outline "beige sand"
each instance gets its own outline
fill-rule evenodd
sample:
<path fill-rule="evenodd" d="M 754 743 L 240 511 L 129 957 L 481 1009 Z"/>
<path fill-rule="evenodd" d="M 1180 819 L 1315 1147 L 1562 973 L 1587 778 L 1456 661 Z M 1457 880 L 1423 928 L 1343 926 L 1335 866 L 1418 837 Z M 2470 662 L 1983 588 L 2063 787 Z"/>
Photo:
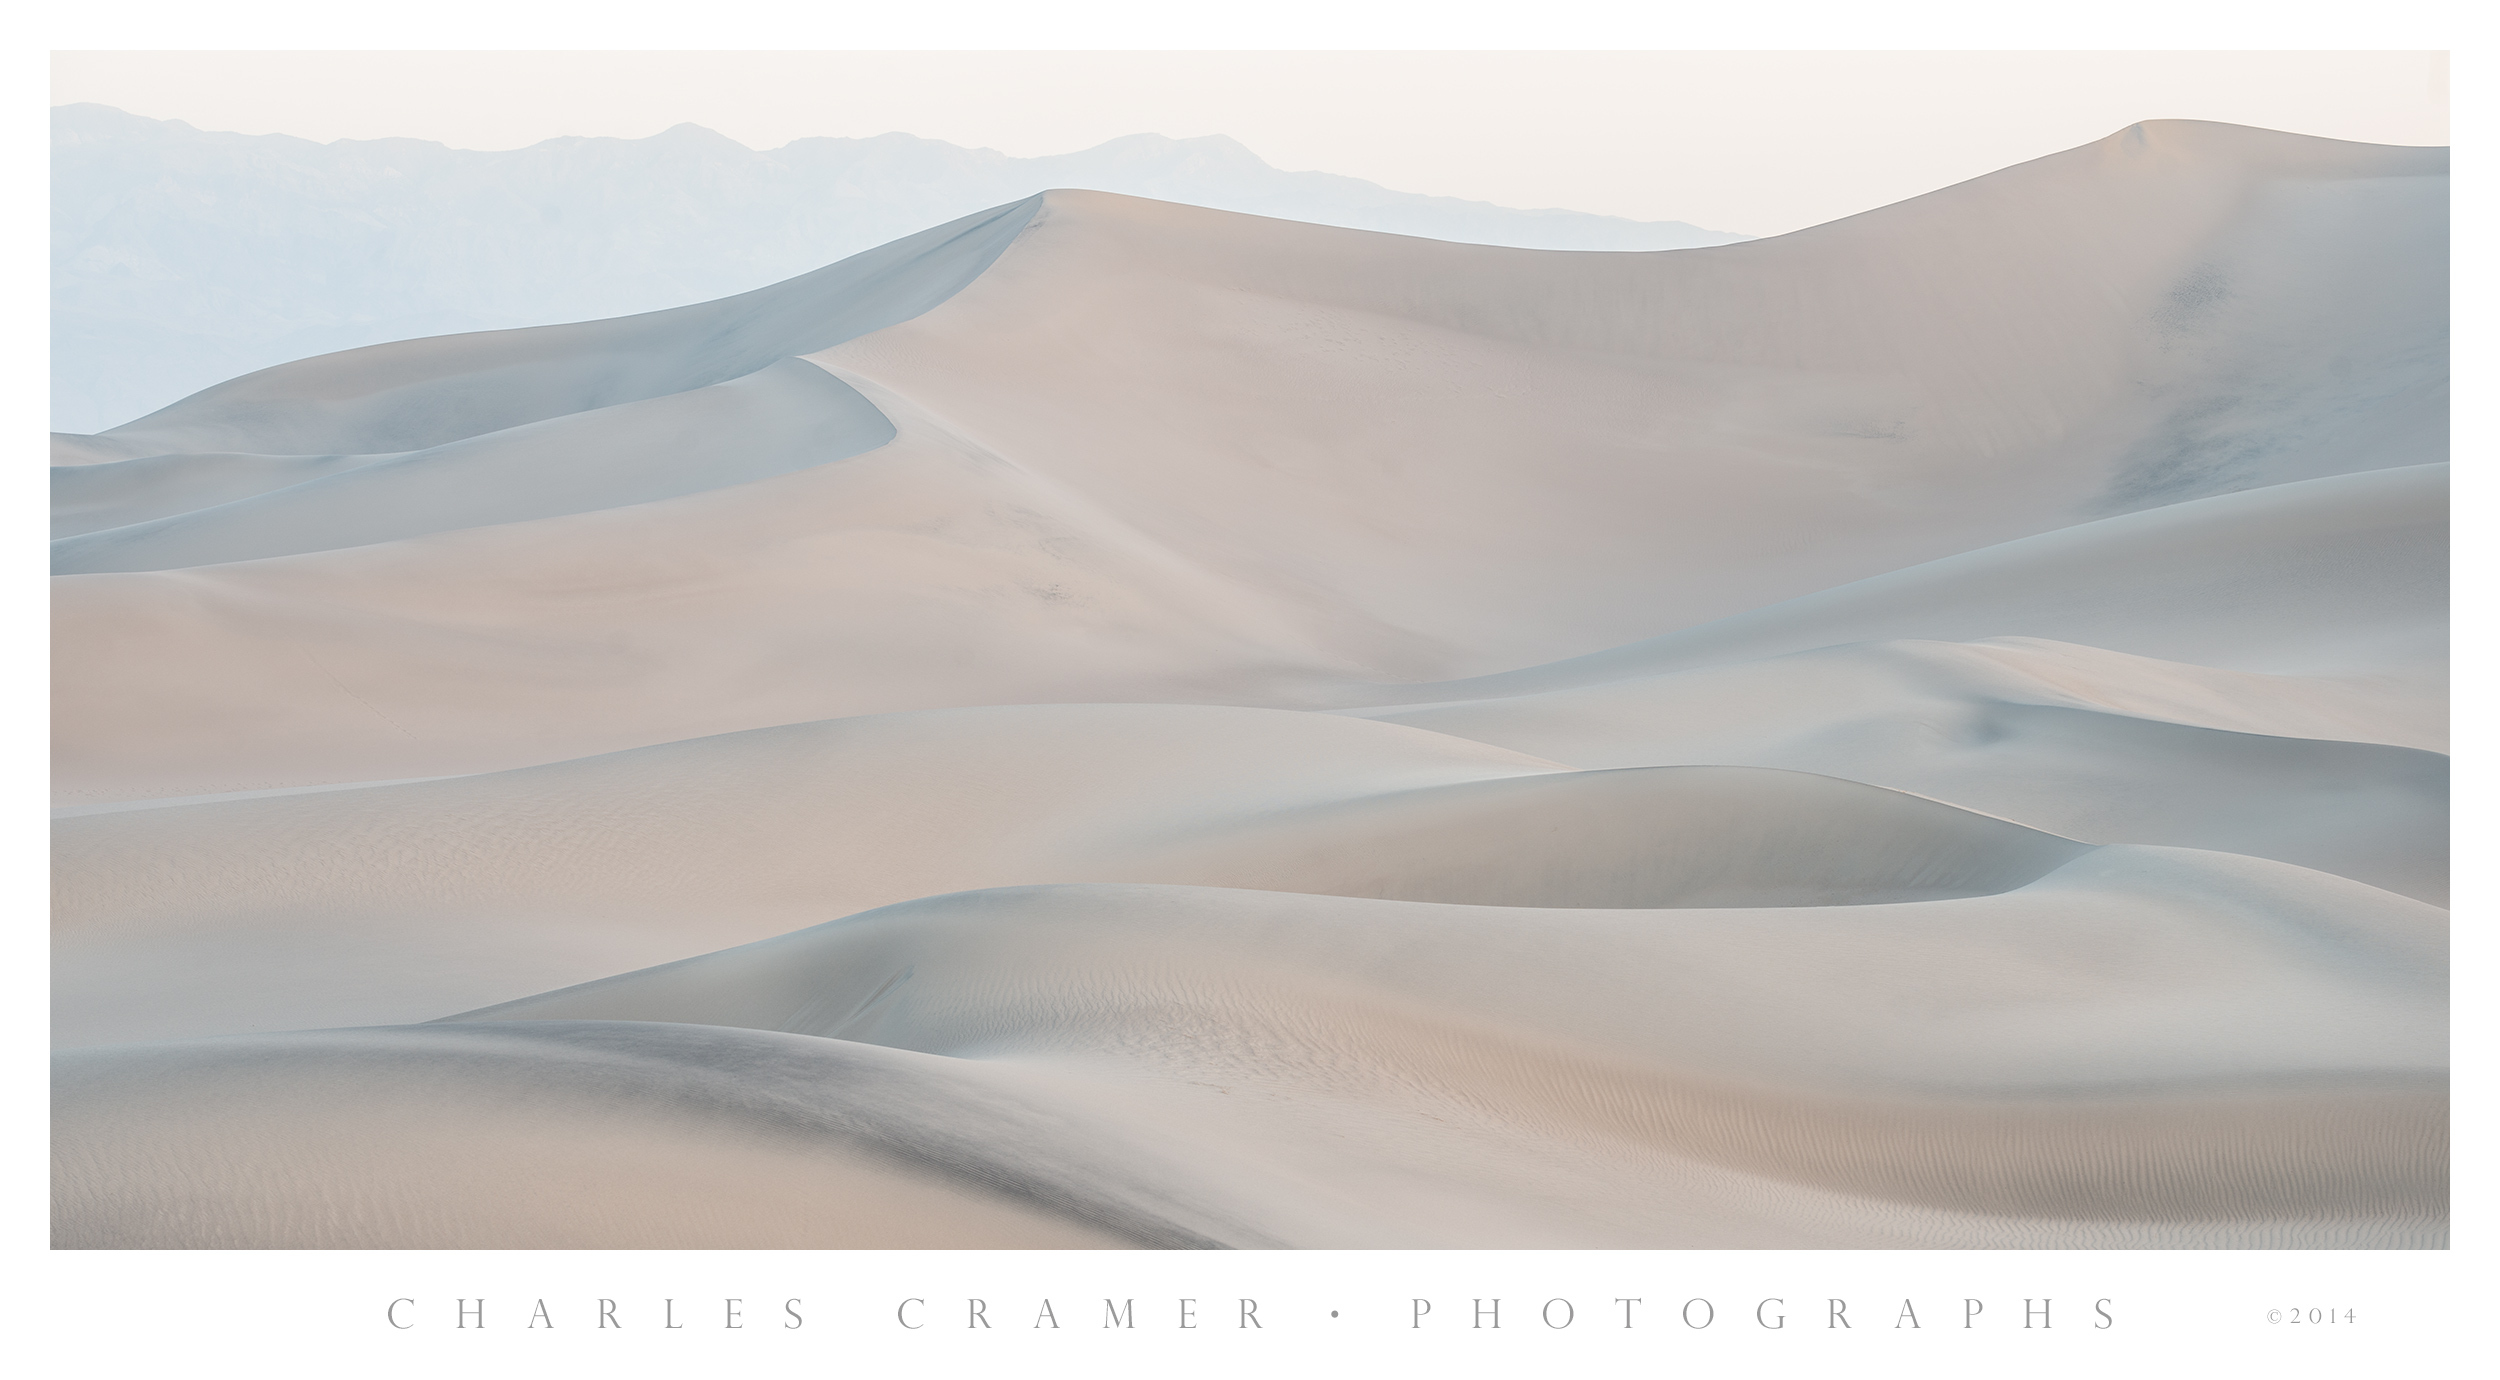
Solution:
<path fill-rule="evenodd" d="M 102 435 L 56 443 L 56 1241 L 85 1246 L 2429 1246 L 2445 1241 L 2445 154 L 2162 121 L 1883 210 L 1769 241 L 1659 254 L 1564 254 L 1439 244 L 1074 192 L 998 209 L 744 297 L 644 317 L 375 347 L 264 370 Z"/>

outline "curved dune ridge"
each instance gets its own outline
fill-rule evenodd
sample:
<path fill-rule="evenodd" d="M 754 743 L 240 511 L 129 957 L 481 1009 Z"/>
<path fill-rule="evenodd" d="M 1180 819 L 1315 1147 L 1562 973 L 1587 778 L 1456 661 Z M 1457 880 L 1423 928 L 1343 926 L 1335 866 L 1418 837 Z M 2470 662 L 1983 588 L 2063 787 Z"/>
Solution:
<path fill-rule="evenodd" d="M 340 547 L 659 500 L 766 478 L 875 449 L 894 438 L 894 427 L 853 389 L 796 359 L 787 359 L 722 384 L 567 415 L 405 454 L 376 457 L 222 457 L 197 469 L 172 456 L 59 470 L 55 490 L 92 529 L 55 541 L 54 572 L 61 574 L 180 568 Z M 163 478 L 178 475 L 189 484 L 243 491 L 230 502 L 153 515 L 145 505 L 166 501 Z M 171 500 L 196 505 L 197 489 Z"/>
<path fill-rule="evenodd" d="M 2160 121 L 1915 200 L 1773 240 L 1650 254 L 1526 252 L 1369 234 L 1088 193 L 1048 192 L 739 297 L 634 318 L 381 345 L 262 370 L 55 452 L 54 1243 L 82 1247 L 2434 1247 L 2446 1243 L 2446 153 Z"/>

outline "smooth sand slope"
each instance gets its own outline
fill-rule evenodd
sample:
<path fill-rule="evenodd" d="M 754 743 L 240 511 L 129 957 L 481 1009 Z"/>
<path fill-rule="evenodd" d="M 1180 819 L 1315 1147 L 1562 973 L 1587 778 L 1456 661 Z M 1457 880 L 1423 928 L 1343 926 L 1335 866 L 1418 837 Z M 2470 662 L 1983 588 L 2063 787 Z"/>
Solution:
<path fill-rule="evenodd" d="M 56 441 L 55 1242 L 81 1246 L 2436 1246 L 2446 1240 L 2445 154 L 2164 121 L 1895 206 L 1774 240 L 1659 254 L 1544 254 L 1372 235 L 1086 193 L 1047 193 L 741 297 L 643 317 L 383 346 L 262 370 L 102 435 Z"/>

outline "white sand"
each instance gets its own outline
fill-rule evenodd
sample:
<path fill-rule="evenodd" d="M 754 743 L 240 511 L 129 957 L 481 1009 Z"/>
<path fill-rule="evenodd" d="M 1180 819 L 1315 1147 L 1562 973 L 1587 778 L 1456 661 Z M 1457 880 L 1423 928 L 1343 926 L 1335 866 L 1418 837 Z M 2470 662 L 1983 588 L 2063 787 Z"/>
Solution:
<path fill-rule="evenodd" d="M 2445 154 L 2169 121 L 1778 240 L 1662 254 L 1559 254 L 1440 244 L 1072 192 L 1000 209 L 741 298 L 624 320 L 381 346 L 264 370 L 57 453 L 56 1241 L 97 1246 L 1381 1245 L 2422 1246 L 2445 1241 Z"/>

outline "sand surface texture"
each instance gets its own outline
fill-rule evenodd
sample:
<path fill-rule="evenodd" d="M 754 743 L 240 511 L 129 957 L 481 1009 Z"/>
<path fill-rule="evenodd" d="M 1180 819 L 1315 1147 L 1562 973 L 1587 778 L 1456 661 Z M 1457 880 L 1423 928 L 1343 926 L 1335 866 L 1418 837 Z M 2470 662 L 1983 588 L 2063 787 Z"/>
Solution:
<path fill-rule="evenodd" d="M 56 437 L 54 1243 L 74 1247 L 2433 1247 L 2447 1238 L 2446 153 L 2161 121 L 1891 207 L 1771 240 L 1650 254 L 1517 251 L 1335 229 L 1094 193 L 1045 193 L 742 296 L 638 317 L 380 345 L 261 370 L 100 435 Z"/>

